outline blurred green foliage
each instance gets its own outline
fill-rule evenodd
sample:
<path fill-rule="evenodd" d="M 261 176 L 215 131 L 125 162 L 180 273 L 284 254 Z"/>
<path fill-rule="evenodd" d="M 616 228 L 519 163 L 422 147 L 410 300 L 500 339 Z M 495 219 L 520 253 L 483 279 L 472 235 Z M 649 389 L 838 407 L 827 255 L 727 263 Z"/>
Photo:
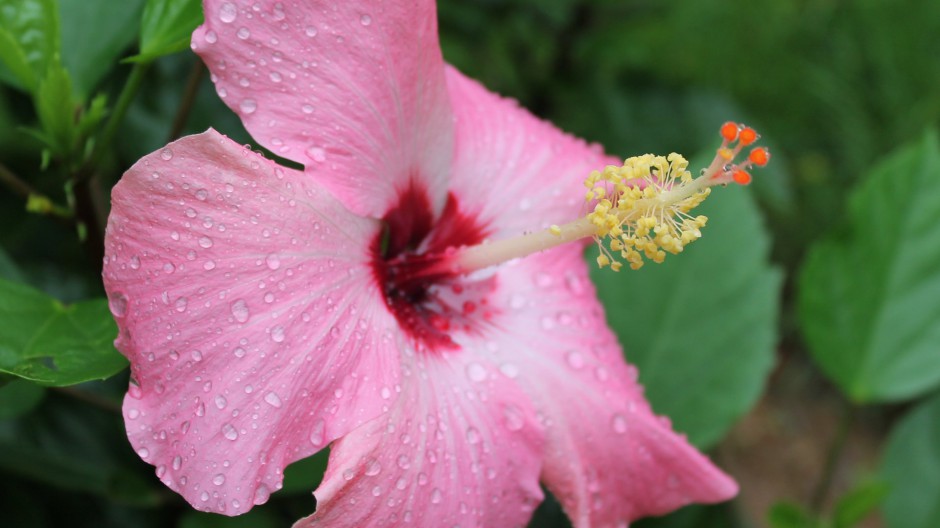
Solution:
<path fill-rule="evenodd" d="M 940 224 L 923 221 L 935 212 L 937 167 L 879 163 L 883 156 L 910 142 L 914 149 L 936 149 L 934 136 L 923 135 L 940 117 L 940 3 L 926 0 L 754 0 L 750 2 L 675 0 L 441 0 L 439 8 L 442 47 L 447 60 L 494 91 L 516 99 L 537 114 L 620 155 L 706 151 L 717 144 L 717 125 L 730 119 L 757 126 L 775 157 L 750 189 L 716 200 L 713 231 L 674 264 L 625 277 L 599 276 L 608 306 L 628 292 L 672 286 L 673 298 L 643 318 L 610 319 L 638 364 L 656 409 L 667 413 L 699 444 L 712 446 L 751 405 L 765 384 L 777 327 L 788 349 L 804 354 L 803 333 L 827 375 L 859 402 L 936 392 L 935 359 L 940 351 L 933 334 L 919 327 L 905 334 L 886 332 L 876 355 L 892 363 L 916 354 L 923 375 L 913 388 L 886 387 L 877 367 L 862 381 L 853 374 L 857 358 L 851 341 L 865 317 L 833 333 L 855 310 L 884 311 L 909 326 L 936 312 L 931 295 L 907 305 L 824 290 L 822 283 L 858 293 L 879 282 L 861 274 L 881 266 L 894 270 L 900 257 L 916 269 L 919 280 L 898 295 L 933 291 L 940 269 L 932 255 Z M 177 134 L 199 132 L 211 126 L 245 144 L 251 141 L 236 117 L 220 102 L 199 61 L 185 49 L 186 36 L 199 20 L 192 0 L 0 0 L 0 119 L 0 175 L 17 174 L 28 187 L 0 192 L 0 279 L 30 284 L 15 291 L 57 318 L 70 317 L 62 304 L 101 296 L 98 228 L 108 205 L 104 199 L 83 211 L 84 196 L 104 195 L 127 167 Z M 179 497 L 165 489 L 126 443 L 119 407 L 128 379 L 125 374 L 67 389 L 47 389 L 3 375 L 0 382 L 0 524 L 12 526 L 86 526 L 199 527 L 282 526 L 310 512 L 326 453 L 288 468 L 285 490 L 248 516 L 233 520 L 193 512 Z M 937 396 L 917 406 L 892 433 L 882 473 L 890 486 L 884 514 L 891 528 L 933 527 L 940 490 L 937 461 Z M 782 506 L 771 512 L 776 526 L 817 525 L 852 526 L 881 501 L 883 489 L 863 487 L 839 501 L 832 515 L 819 520 L 800 507 Z M 666 528 L 746 526 L 737 507 L 694 507 L 637 525 Z M 562 527 L 570 525 L 551 497 L 537 510 L 532 527 Z M 878 221 L 885 239 L 921 248 L 913 253 L 860 242 Z M 676 282 L 696 270 L 718 274 L 728 272 L 724 282 L 690 285 Z M 804 300 L 810 291 L 815 304 L 796 317 L 793 299 L 798 277 Z M 680 334 L 682 321 L 707 311 L 693 337 Z M 783 274 L 783 300 L 777 298 L 778 273 L 767 261 L 767 246 Z M 740 322 L 745 313 L 752 324 L 719 326 L 722 314 Z M 663 324 L 662 335 L 632 336 L 654 324 Z M 843 251 L 841 266 L 820 271 L 837 260 L 817 255 Z M 846 210 L 850 195 L 866 211 Z M 191 93 L 192 111 L 176 115 Z M 899 224 L 921 226 L 914 237 Z M 798 274 L 807 252 L 817 256 Z M 667 311 L 677 314 L 673 320 L 654 316 Z"/>

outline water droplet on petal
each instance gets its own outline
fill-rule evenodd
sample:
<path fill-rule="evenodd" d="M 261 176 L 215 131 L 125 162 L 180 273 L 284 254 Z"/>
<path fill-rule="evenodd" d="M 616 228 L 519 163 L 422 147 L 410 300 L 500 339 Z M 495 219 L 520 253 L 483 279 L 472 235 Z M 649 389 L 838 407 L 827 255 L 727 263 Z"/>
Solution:
<path fill-rule="evenodd" d="M 273 270 L 277 270 L 280 266 L 280 262 L 279 258 L 277 254 L 272 253 L 266 256 L 265 262 L 269 269 Z"/>
<path fill-rule="evenodd" d="M 230 304 L 231 312 L 236 321 L 240 323 L 244 323 L 248 321 L 250 314 L 246 301 L 243 299 L 239 299 Z"/>
<path fill-rule="evenodd" d="M 381 471 L 381 464 L 374 458 L 372 458 L 367 461 L 364 473 L 368 476 L 373 476 L 378 475 Z"/>
<path fill-rule="evenodd" d="M 408 469 L 410 466 L 410 462 L 411 464 L 409 457 L 406 455 L 402 454 L 397 458 L 397 462 L 398 466 L 402 469 Z"/>
<path fill-rule="evenodd" d="M 313 26 L 307 26 L 304 31 L 307 36 L 312 38 L 316 36 L 318 32 L 317 28 Z"/>
<path fill-rule="evenodd" d="M 250 31 L 247 27 L 242 27 L 237 30 L 236 34 L 239 39 L 244 40 L 248 39 L 250 36 Z"/>
<path fill-rule="evenodd" d="M 122 293 L 114 293 L 109 299 L 109 308 L 114 316 L 120 318 L 126 315 L 128 300 L 127 296 Z"/>
<path fill-rule="evenodd" d="M 272 406 L 276 408 L 280 408 L 282 404 L 280 397 L 274 392 L 268 392 L 264 398 L 265 402 Z"/>
<path fill-rule="evenodd" d="M 224 23 L 229 23 L 233 22 L 236 18 L 238 13 L 236 6 L 230 2 L 226 2 L 221 5 L 219 15 L 219 19 Z"/>
<path fill-rule="evenodd" d="M 485 368 L 481 364 L 477 363 L 470 363 L 466 369 L 469 379 L 475 382 L 480 382 L 484 381 L 487 377 L 487 372 Z"/>
<path fill-rule="evenodd" d="M 200 247 L 204 248 L 208 248 L 212 246 L 213 242 L 211 238 L 206 236 L 204 236 L 200 238 L 198 242 Z"/>
<path fill-rule="evenodd" d="M 255 100 L 250 98 L 243 99 L 239 105 L 240 110 L 245 114 L 249 115 L 253 113 L 257 110 L 257 104 Z"/>
<path fill-rule="evenodd" d="M 443 494 L 441 490 L 435 487 L 432 491 L 430 498 L 432 504 L 440 504 L 443 498 Z"/>
<path fill-rule="evenodd" d="M 173 470 L 178 470 L 180 469 L 182 464 L 182 460 L 181 456 L 177 455 L 172 459 L 171 465 Z"/>
<path fill-rule="evenodd" d="M 514 364 L 510 363 L 503 363 L 499 368 L 500 372 L 507 377 L 511 379 L 515 379 L 519 374 L 519 369 Z"/>
<path fill-rule="evenodd" d="M 238 437 L 238 431 L 231 423 L 227 423 L 222 426 L 222 430 L 223 436 L 227 439 L 231 441 L 235 441 Z"/>
<path fill-rule="evenodd" d="M 315 147 L 317 146 L 307 149 L 306 154 L 313 160 L 319 163 L 323 163 L 326 159 L 326 151 L 321 147 Z"/>
<path fill-rule="evenodd" d="M 141 264 L 139 257 L 135 256 L 134 256 L 130 258 L 129 264 L 130 268 L 136 270 L 140 268 Z"/>
<path fill-rule="evenodd" d="M 186 297 L 179 297 L 175 302 L 175 308 L 177 312 L 183 312 L 186 310 L 188 301 Z"/>
<path fill-rule="evenodd" d="M 620 434 L 626 433 L 628 426 L 626 419 L 623 415 L 617 413 L 612 417 L 611 425 L 614 431 Z"/>
<path fill-rule="evenodd" d="M 160 155 L 161 159 L 168 161 L 172 159 L 174 154 L 173 155 L 173 151 L 169 148 L 165 148 L 161 150 Z"/>
<path fill-rule="evenodd" d="M 372 21 L 372 17 L 371 16 L 367 14 L 363 14 L 360 18 L 360 22 L 362 26 L 367 26 L 371 25 Z"/>
<path fill-rule="evenodd" d="M 305 114 L 312 114 L 314 110 L 313 106 L 309 104 L 304 104 L 301 108 L 302 112 Z"/>
<path fill-rule="evenodd" d="M 217 41 L 217 34 L 213 31 L 208 31 L 205 35 L 205 39 L 207 43 L 212 44 L 216 43 Z"/>
<path fill-rule="evenodd" d="M 471 427 L 467 429 L 466 434 L 467 441 L 471 444 L 478 444 L 481 440 L 481 436 L 479 431 L 475 427 Z"/>
<path fill-rule="evenodd" d="M 517 431 L 523 428 L 525 420 L 522 410 L 516 406 L 511 404 L 504 406 L 503 410 L 507 429 L 511 431 Z"/>
<path fill-rule="evenodd" d="M 570 351 L 566 353 L 566 361 L 569 366 L 575 370 L 583 368 L 585 364 L 585 360 L 583 355 L 577 351 Z"/>
<path fill-rule="evenodd" d="M 270 491 L 265 484 L 260 484 L 257 489 L 253 500 L 254 504 L 258 505 L 262 504 L 266 502 L 270 496 Z"/>
<path fill-rule="evenodd" d="M 216 266 L 215 262 L 213 260 L 209 260 L 205 262 L 203 266 L 204 270 L 209 271 L 213 270 Z"/>
<path fill-rule="evenodd" d="M 150 453 L 148 449 L 146 448 L 141 448 L 137 450 L 137 454 L 138 454 L 140 458 L 145 459 L 149 457 Z"/>
<path fill-rule="evenodd" d="M 314 424 L 309 437 L 310 441 L 313 445 L 317 447 L 321 446 L 324 442 L 325 438 L 325 423 L 323 419 L 318 419 Z"/>
<path fill-rule="evenodd" d="M 220 410 L 225 408 L 227 404 L 227 399 L 222 395 L 217 395 L 214 400 L 215 402 L 216 407 Z"/>
<path fill-rule="evenodd" d="M 225 476 L 224 475 L 220 473 L 215 475 L 212 480 L 213 484 L 220 486 L 220 485 L 224 484 L 225 480 Z"/>
<path fill-rule="evenodd" d="M 279 343 L 283 342 L 285 338 L 285 331 L 283 326 L 275 326 L 271 331 L 271 338 L 274 342 Z"/>

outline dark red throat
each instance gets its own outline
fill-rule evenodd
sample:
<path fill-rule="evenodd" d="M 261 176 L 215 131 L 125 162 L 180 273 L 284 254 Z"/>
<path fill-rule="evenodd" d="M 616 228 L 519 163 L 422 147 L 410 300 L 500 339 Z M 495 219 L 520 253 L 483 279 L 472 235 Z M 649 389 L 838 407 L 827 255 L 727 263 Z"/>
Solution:
<path fill-rule="evenodd" d="M 419 350 L 441 351 L 456 349 L 457 345 L 452 338 L 453 332 L 469 330 L 468 315 L 476 311 L 477 304 L 485 304 L 485 296 L 476 288 L 464 288 L 462 278 L 454 272 L 450 260 L 456 248 L 480 243 L 486 235 L 485 230 L 479 222 L 462 211 L 456 197 L 450 193 L 439 217 L 435 218 L 426 190 L 413 183 L 400 194 L 398 203 L 383 216 L 385 230 L 374 242 L 374 275 L 385 295 L 385 301 L 406 335 L 410 337 Z M 473 290 L 470 298 L 465 298 L 468 290 Z"/>

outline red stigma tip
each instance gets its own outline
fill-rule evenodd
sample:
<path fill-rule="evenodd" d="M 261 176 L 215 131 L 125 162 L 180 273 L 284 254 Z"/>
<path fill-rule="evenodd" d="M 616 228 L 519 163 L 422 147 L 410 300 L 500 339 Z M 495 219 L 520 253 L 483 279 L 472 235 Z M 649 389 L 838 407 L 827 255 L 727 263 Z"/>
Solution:
<path fill-rule="evenodd" d="M 756 131 L 752 128 L 748 127 L 744 127 L 740 132 L 739 136 L 739 140 L 741 145 L 746 146 L 751 144 L 755 142 L 759 137 Z"/>
<path fill-rule="evenodd" d="M 720 133 L 724 140 L 728 142 L 734 141 L 738 137 L 739 128 L 737 124 L 732 122 L 725 122 L 720 128 Z"/>
<path fill-rule="evenodd" d="M 769 151 L 765 148 L 759 147 L 752 150 L 749 155 L 749 161 L 755 165 L 762 167 L 766 165 L 769 161 L 770 157 Z"/>
<path fill-rule="evenodd" d="M 741 185 L 747 185 L 751 182 L 752 178 L 750 174 L 747 171 L 738 169 L 734 172 L 732 176 L 734 181 Z"/>

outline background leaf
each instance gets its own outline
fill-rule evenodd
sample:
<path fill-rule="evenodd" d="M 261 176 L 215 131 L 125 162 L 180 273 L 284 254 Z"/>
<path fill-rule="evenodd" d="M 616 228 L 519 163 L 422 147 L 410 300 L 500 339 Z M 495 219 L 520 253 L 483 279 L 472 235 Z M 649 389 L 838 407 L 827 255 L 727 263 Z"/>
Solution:
<path fill-rule="evenodd" d="M 21 284 L 0 280 L 0 339 L 0 371 L 48 385 L 69 385 L 91 380 L 107 378 L 126 367 L 126 360 L 114 349 L 112 342 L 117 332 L 106 301 L 102 299 L 81 302 L 66 306 L 40 292 Z"/>
<path fill-rule="evenodd" d="M 773 360 L 780 280 L 780 273 L 768 264 L 769 237 L 761 227 L 761 218 L 746 189 L 735 186 L 720 190 L 700 208 L 710 217 L 703 238 L 690 246 L 680 255 L 669 257 L 663 265 L 650 264 L 635 272 L 612 273 L 608 270 L 595 270 L 594 276 L 600 298 L 607 308 L 607 318 L 624 345 L 627 359 L 638 367 L 640 379 L 655 410 L 670 417 L 677 430 L 688 434 L 690 441 L 701 447 L 711 445 L 722 437 L 732 423 L 751 407 L 760 393 Z"/>
<path fill-rule="evenodd" d="M 935 528 L 940 525 L 940 393 L 918 406 L 901 421 L 890 436 L 882 468 L 882 474 L 890 490 L 883 507 L 884 516 L 890 528 Z"/>
<path fill-rule="evenodd" d="M 50 66 L 59 62 L 57 55 L 60 49 L 60 32 L 58 6 L 56 0 L 9 0 L 0 5 L 0 59 L 6 67 L 6 71 L 0 71 L 0 78 L 20 88 L 31 92 L 36 89 L 39 79 L 43 77 Z"/>
<path fill-rule="evenodd" d="M 61 19 L 66 22 L 62 27 L 62 61 L 68 70 L 74 82 L 75 94 L 83 101 L 87 100 L 107 73 L 116 66 L 116 61 L 136 39 L 139 28 L 140 14 L 143 8 L 144 0 L 60 0 Z"/>
<path fill-rule="evenodd" d="M 140 44 L 140 54 L 131 59 L 135 61 L 149 61 L 161 56 L 177 52 L 189 47 L 192 32 L 203 21 L 202 6 L 200 0 L 148 0 L 143 14 Z"/>
<path fill-rule="evenodd" d="M 823 369 L 850 397 L 859 402 L 895 400 L 912 397 L 934 387 L 940 379 L 940 266 L 940 152 L 935 134 L 929 133 L 914 145 L 901 150 L 873 169 L 865 181 L 851 196 L 848 209 L 848 225 L 817 244 L 810 252 L 799 281 L 799 318 L 812 355 Z"/>

